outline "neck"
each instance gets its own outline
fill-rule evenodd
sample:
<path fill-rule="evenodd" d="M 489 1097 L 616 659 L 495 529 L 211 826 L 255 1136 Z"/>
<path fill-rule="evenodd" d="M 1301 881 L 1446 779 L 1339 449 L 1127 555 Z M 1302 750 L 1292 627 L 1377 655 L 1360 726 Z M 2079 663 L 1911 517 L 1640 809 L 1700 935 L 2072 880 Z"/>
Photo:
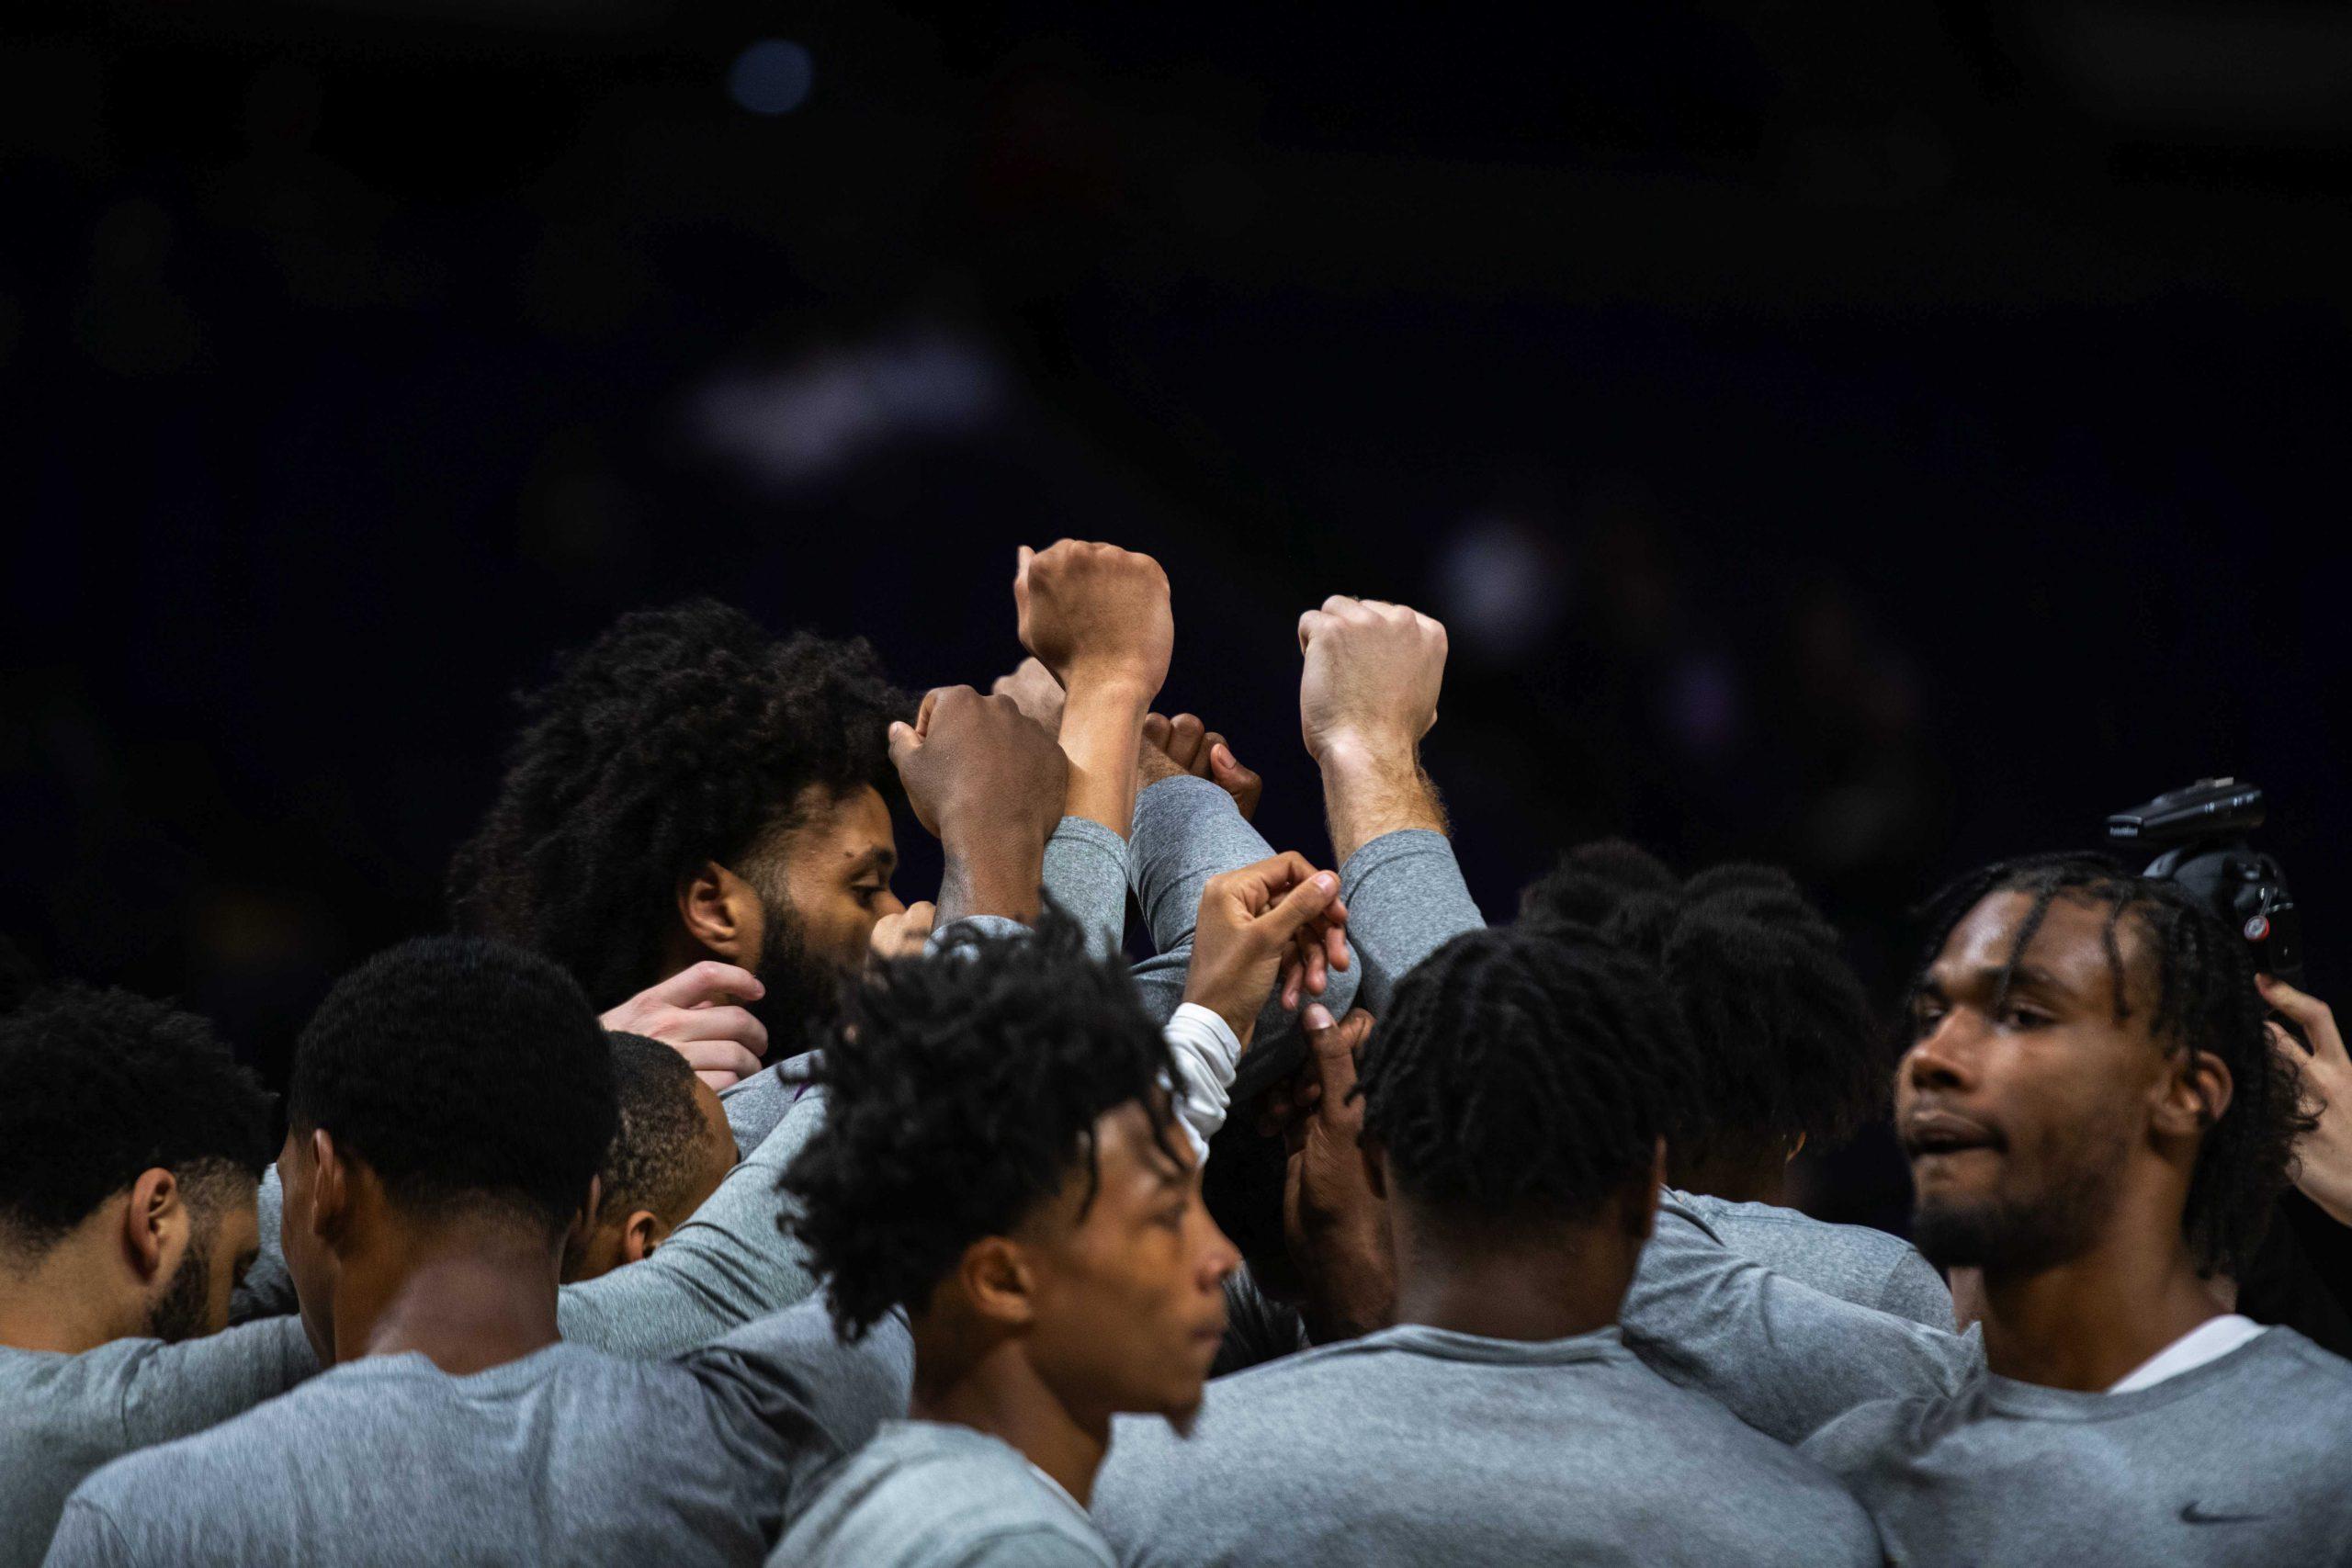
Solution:
<path fill-rule="evenodd" d="M 0 1347 L 78 1355 L 119 1338 L 144 1337 L 150 1331 L 142 1302 L 107 1287 L 103 1275 L 71 1238 L 51 1248 L 34 1266 L 19 1269 L 6 1256 L 0 1256 Z"/>
<path fill-rule="evenodd" d="M 1396 1320 L 1489 1338 L 1522 1341 L 1560 1340 L 1616 1324 L 1644 1238 L 1627 1230 L 1614 1202 L 1606 1205 L 1598 1220 L 1573 1224 L 1498 1219 L 1484 1216 L 1414 1213 L 1401 1201 L 1390 1209 L 1397 1271 Z"/>
<path fill-rule="evenodd" d="M 2116 1224 L 2095 1247 L 2053 1267 L 2014 1270 L 1988 1265 L 1983 1271 L 1983 1325 L 1987 1365 L 1993 1372 L 2017 1381 L 2084 1392 L 2103 1392 L 2172 1342 L 2222 1311 L 2207 1282 L 2199 1279 L 2181 1236 L 2177 1211 L 2159 1226 Z"/>
<path fill-rule="evenodd" d="M 956 1356 L 943 1337 L 918 1324 L 916 1372 L 910 1412 L 916 1418 L 966 1426 L 1001 1438 L 1063 1487 L 1083 1507 L 1091 1506 L 1091 1486 L 1111 1443 L 1109 1414 L 1080 1419 L 1039 1377 L 1016 1339 L 1002 1339 L 971 1356 Z M 935 1348 L 926 1355 L 926 1340 Z"/>
<path fill-rule="evenodd" d="M 454 1223 L 394 1229 L 367 1253 L 344 1258 L 335 1282 L 334 1314 L 336 1361 L 419 1352 L 445 1372 L 460 1377 L 520 1359 L 558 1341 L 557 1289 L 560 1247 L 528 1227 L 505 1220 L 461 1219 Z"/>

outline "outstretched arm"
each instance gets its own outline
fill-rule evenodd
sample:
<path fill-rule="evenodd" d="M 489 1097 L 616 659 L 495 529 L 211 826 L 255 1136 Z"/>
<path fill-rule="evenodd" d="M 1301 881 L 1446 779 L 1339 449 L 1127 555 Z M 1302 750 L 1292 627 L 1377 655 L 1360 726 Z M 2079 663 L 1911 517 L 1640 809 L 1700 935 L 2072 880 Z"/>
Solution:
<path fill-rule="evenodd" d="M 1300 618 L 1302 736 L 1322 774 L 1329 827 L 1351 915 L 1351 933 L 1365 970 L 1356 1000 L 1376 1012 L 1385 1010 L 1394 984 L 1444 941 L 1485 923 L 1467 891 L 1447 839 L 1447 825 L 1435 788 L 1420 767 L 1419 740 L 1435 723 L 1448 641 L 1442 624 L 1406 606 L 1335 595 Z"/>

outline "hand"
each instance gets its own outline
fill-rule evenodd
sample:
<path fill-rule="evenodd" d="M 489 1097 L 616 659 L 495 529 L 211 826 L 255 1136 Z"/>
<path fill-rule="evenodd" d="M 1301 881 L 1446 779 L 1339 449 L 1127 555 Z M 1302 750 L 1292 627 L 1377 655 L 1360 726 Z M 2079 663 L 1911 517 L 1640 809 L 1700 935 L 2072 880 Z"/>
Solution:
<path fill-rule="evenodd" d="M 1114 688 L 1147 702 L 1164 683 L 1172 654 L 1173 623 L 1167 576 L 1152 558 L 1106 544 L 1063 540 L 1041 553 L 1020 547 L 1014 587 L 1019 640 L 1069 692 L 1082 685 Z"/>
<path fill-rule="evenodd" d="M 1012 673 L 998 678 L 991 686 L 992 694 L 1010 696 L 1021 712 L 1039 724 L 1049 734 L 1058 737 L 1066 699 L 1062 686 L 1037 659 L 1025 657 Z"/>
<path fill-rule="evenodd" d="M 1296 1008 L 1305 990 L 1319 994 L 1327 987 L 1326 966 L 1346 967 L 1349 960 L 1343 931 L 1345 914 L 1336 874 L 1317 871 L 1295 852 L 1226 872 L 1208 880 L 1202 894 L 1183 999 L 1219 1013 L 1246 1048 L 1267 995 L 1281 979 L 1286 1007 Z"/>
<path fill-rule="evenodd" d="M 1410 759 L 1435 719 L 1447 648 L 1446 633 L 1440 623 L 1406 606 L 1335 595 L 1300 617 L 1297 638 L 1306 660 L 1301 685 L 1302 730 L 1307 750 L 1321 764 L 1355 752 L 1387 760 Z"/>
<path fill-rule="evenodd" d="M 1222 734 L 1207 731 L 1202 721 L 1191 714 L 1178 714 L 1173 720 L 1155 713 L 1146 716 L 1143 729 L 1144 740 L 1164 757 L 1166 765 L 1154 769 L 1148 755 L 1144 761 L 1145 784 L 1182 772 L 1215 782 L 1233 798 L 1237 808 L 1245 821 L 1252 820 L 1263 788 L 1261 777 L 1238 764 Z"/>
<path fill-rule="evenodd" d="M 1385 1201 L 1373 1188 L 1362 1146 L 1363 1104 L 1354 1095 L 1357 1053 L 1373 1027 L 1373 1017 L 1359 1008 L 1337 1025 L 1321 1004 L 1309 1005 L 1301 1021 L 1311 1052 L 1291 1096 L 1296 1111 L 1285 1131 L 1284 1228 L 1289 1252 L 1308 1286 L 1303 1308 L 1311 1338 L 1320 1344 L 1385 1327 L 1394 1315 L 1396 1284 Z"/>
<path fill-rule="evenodd" d="M 935 905 L 925 899 L 908 907 L 899 913 L 885 916 L 878 919 L 869 940 L 869 959 L 882 961 L 920 956 L 924 951 L 934 923 Z"/>
<path fill-rule="evenodd" d="M 2275 1049 L 2296 1066 L 2310 1100 L 2320 1104 L 2318 1125 L 2296 1144 L 2296 1187 L 2340 1224 L 2352 1225 L 2352 1061 L 2330 1006 L 2270 976 L 2257 976 L 2257 987 L 2267 1005 L 2294 1023 L 2310 1043 L 2308 1051 L 2275 1022 L 2267 1026 Z"/>
<path fill-rule="evenodd" d="M 1041 848 L 1061 816 L 1068 761 L 1051 738 L 1006 695 L 982 696 L 967 686 L 934 688 L 925 695 L 913 726 L 893 721 L 888 731 L 888 750 L 920 824 L 944 842 L 992 829 L 1034 837 Z"/>
<path fill-rule="evenodd" d="M 763 985 L 747 970 L 712 959 L 693 964 L 610 1010 L 599 1019 L 605 1031 L 643 1035 L 671 1045 L 714 1091 L 723 1089 L 759 1071 L 769 1043 L 764 1024 L 737 1002 L 757 1000 L 765 994 Z"/>

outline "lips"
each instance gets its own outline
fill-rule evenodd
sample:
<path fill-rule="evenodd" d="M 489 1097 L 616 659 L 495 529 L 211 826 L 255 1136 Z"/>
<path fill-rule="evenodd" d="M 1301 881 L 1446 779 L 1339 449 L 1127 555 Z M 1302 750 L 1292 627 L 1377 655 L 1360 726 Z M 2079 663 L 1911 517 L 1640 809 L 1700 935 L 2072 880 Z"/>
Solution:
<path fill-rule="evenodd" d="M 1970 1150 L 1997 1148 L 2003 1141 L 1997 1132 L 1982 1122 L 1942 1109 L 1916 1110 L 1903 1119 L 1899 1134 L 1906 1154 L 1915 1159 L 1931 1156 L 1957 1154 Z"/>

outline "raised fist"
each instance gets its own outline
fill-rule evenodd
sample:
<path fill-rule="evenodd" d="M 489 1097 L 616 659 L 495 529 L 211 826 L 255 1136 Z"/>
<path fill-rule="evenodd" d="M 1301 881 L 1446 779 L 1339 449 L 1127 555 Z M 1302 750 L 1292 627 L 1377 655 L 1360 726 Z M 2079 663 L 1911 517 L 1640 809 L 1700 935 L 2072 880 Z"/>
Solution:
<path fill-rule="evenodd" d="M 888 734 L 889 753 L 921 825 L 951 847 L 1001 836 L 1040 848 L 1062 816 L 1068 773 L 1068 761 L 1054 739 L 1005 695 L 982 696 L 968 686 L 934 688 L 924 697 L 914 726 L 893 722 Z"/>
<path fill-rule="evenodd" d="M 1439 622 L 1405 605 L 1334 595 L 1299 618 L 1298 636 L 1305 660 L 1301 687 L 1302 734 L 1307 750 L 1320 763 L 1352 750 L 1390 758 L 1410 755 L 1435 721 L 1447 648 L 1446 631 Z"/>
<path fill-rule="evenodd" d="M 1173 622 L 1167 575 L 1150 557 L 1106 544 L 1062 540 L 1041 553 L 1021 546 L 1013 585 L 1020 640 L 1068 692 L 1080 685 L 1120 687 L 1148 701 L 1165 681 L 1172 653 Z"/>

